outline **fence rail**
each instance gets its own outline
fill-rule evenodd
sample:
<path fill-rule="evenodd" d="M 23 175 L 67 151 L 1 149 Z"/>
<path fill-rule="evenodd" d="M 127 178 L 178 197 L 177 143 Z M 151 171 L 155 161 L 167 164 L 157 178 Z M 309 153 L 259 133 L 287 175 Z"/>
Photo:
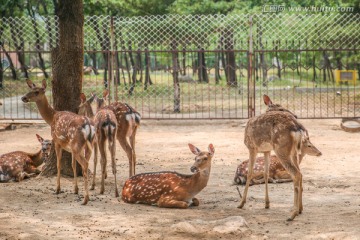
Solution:
<path fill-rule="evenodd" d="M 85 18 L 84 29 L 84 72 L 83 89 L 85 93 L 95 92 L 100 94 L 104 88 L 109 88 L 112 99 L 127 102 L 138 110 L 145 119 L 235 119 L 252 117 L 264 111 L 261 95 L 265 93 L 271 96 L 274 101 L 281 104 L 295 112 L 301 118 L 329 118 L 360 117 L 360 89 L 359 85 L 360 61 L 360 14 L 330 13 L 332 14 L 287 14 L 221 15 L 174 15 L 135 17 L 89 16 Z M 6 120 L 17 119 L 41 119 L 33 105 L 24 105 L 19 98 L 27 89 L 23 79 L 30 76 L 35 82 L 46 78 L 51 79 L 51 49 L 58 44 L 58 19 L 54 17 L 42 17 L 35 19 L 23 18 L 0 18 L 0 102 L 4 103 L 0 108 L 0 119 Z M 343 80 L 339 81 L 339 76 L 344 76 Z"/>

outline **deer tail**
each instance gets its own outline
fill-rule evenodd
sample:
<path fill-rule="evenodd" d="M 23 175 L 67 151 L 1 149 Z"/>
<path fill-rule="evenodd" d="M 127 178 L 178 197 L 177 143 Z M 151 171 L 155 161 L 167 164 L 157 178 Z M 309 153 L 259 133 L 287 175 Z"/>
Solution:
<path fill-rule="evenodd" d="M 106 138 L 109 142 L 113 142 L 115 140 L 114 137 L 115 136 L 114 132 L 116 128 L 116 123 L 113 122 L 110 118 L 109 114 L 107 114 L 107 116 L 106 120 L 102 125 L 102 129 L 104 133 Z"/>
<path fill-rule="evenodd" d="M 90 123 L 90 122 L 87 117 L 85 121 L 85 122 L 82 128 L 82 132 L 86 141 L 86 143 L 90 150 L 91 148 L 92 150 L 92 146 L 95 135 L 95 127 L 91 124 Z"/>

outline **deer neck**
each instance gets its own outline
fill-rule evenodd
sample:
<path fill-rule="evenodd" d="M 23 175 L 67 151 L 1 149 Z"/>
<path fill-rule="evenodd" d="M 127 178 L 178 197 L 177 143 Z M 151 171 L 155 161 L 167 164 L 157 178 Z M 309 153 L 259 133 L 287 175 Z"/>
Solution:
<path fill-rule="evenodd" d="M 208 181 L 210 176 L 210 172 L 211 166 L 207 167 L 194 174 L 193 175 L 191 179 L 192 184 L 193 192 L 198 192 L 200 191 L 207 186 Z"/>
<path fill-rule="evenodd" d="M 45 120 L 47 124 L 51 125 L 52 121 L 53 121 L 54 115 L 56 112 L 50 105 L 45 95 L 42 98 L 36 101 L 36 104 L 40 113 L 40 114 L 44 120 Z"/>
<path fill-rule="evenodd" d="M 33 164 L 37 167 L 40 166 L 43 162 L 43 155 L 41 150 L 36 153 L 29 156 L 32 160 Z"/>

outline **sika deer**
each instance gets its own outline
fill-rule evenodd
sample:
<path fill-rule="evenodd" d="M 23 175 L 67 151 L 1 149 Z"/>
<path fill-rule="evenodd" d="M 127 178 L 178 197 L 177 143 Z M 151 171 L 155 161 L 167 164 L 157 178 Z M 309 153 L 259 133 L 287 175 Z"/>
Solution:
<path fill-rule="evenodd" d="M 173 208 L 188 208 L 189 204 L 196 206 L 199 206 L 199 200 L 194 196 L 206 187 L 210 175 L 211 161 L 215 150 L 212 144 L 209 145 L 208 152 L 203 152 L 190 143 L 189 147 L 192 153 L 196 155 L 194 164 L 191 168 L 191 170 L 194 174 L 190 175 L 186 175 L 175 172 L 165 172 L 145 173 L 136 175 L 128 179 L 125 183 L 122 192 L 122 200 L 128 203 L 133 203 L 156 204 L 160 207 Z"/>
<path fill-rule="evenodd" d="M 103 98 L 99 99 L 96 95 L 92 95 L 92 97 L 87 101 L 85 94 L 81 93 L 81 103 L 79 107 L 79 114 L 85 115 L 92 118 L 96 131 L 96 138 L 94 160 L 94 166 L 93 179 L 91 187 L 92 191 L 95 187 L 96 170 L 97 162 L 97 146 L 99 149 L 101 158 L 100 159 L 101 166 L 102 172 L 101 187 L 100 194 L 104 194 L 104 180 L 107 176 L 106 171 L 107 162 L 107 158 L 105 148 L 106 140 L 108 143 L 108 148 L 111 155 L 112 171 L 114 175 L 115 189 L 115 196 L 119 197 L 117 185 L 116 174 L 116 160 L 115 158 L 116 144 L 117 120 L 115 115 L 112 110 L 106 109 L 101 109 L 105 102 L 108 95 L 108 91 L 104 91 Z M 96 115 L 94 116 L 93 111 L 91 105 L 94 100 L 96 104 Z"/>
<path fill-rule="evenodd" d="M 249 186 L 253 175 L 253 167 L 258 152 L 264 153 L 264 157 L 265 163 L 264 168 L 265 190 L 265 208 L 269 208 L 270 204 L 268 193 L 268 185 L 269 163 L 270 153 L 272 149 L 283 166 L 290 174 L 293 180 L 294 188 L 294 207 L 288 220 L 289 221 L 293 220 L 297 215 L 301 213 L 303 209 L 302 200 L 302 175 L 299 166 L 299 155 L 301 152 L 302 139 L 308 136 L 307 131 L 302 124 L 301 124 L 296 120 L 295 115 L 288 111 L 281 110 L 277 111 L 275 107 L 270 109 L 271 106 L 275 106 L 271 102 L 270 98 L 264 95 L 264 103 L 269 106 L 269 110 L 265 114 L 249 119 L 245 129 L 245 133 L 244 142 L 249 150 L 249 171 L 243 196 L 238 207 L 241 208 L 245 205 Z M 279 109 L 282 106 L 278 105 Z"/>
<path fill-rule="evenodd" d="M 269 177 L 268 181 L 272 183 L 279 183 L 290 182 L 292 181 L 291 176 L 285 169 L 281 164 L 277 156 L 275 155 L 270 155 Z M 260 184 L 265 183 L 264 174 L 264 167 L 265 161 L 264 157 L 257 157 L 254 166 L 254 170 L 252 179 L 249 185 Z M 321 152 L 313 145 L 307 137 L 302 140 L 303 142 L 301 152 L 299 156 L 299 165 L 306 154 L 313 156 L 321 156 Z M 241 163 L 238 167 L 235 176 L 234 180 L 235 184 L 246 184 L 246 181 L 248 173 L 248 165 L 249 161 L 247 160 Z"/>
<path fill-rule="evenodd" d="M 28 153 L 21 151 L 16 151 L 4 154 L 0 156 L 0 182 L 7 182 L 13 180 L 20 182 L 26 177 L 30 177 L 40 173 L 41 172 L 37 167 L 41 165 L 47 157 L 50 151 L 52 143 L 51 140 L 44 140 L 40 135 L 36 134 L 38 140 L 41 144 L 41 148 L 38 152 L 34 153 Z"/>
<path fill-rule="evenodd" d="M 95 129 L 88 118 L 84 116 L 80 116 L 74 113 L 65 111 L 55 111 L 49 104 L 45 94 L 46 86 L 46 80 L 43 80 L 42 87 L 38 87 L 28 79 L 27 84 L 31 90 L 21 98 L 24 103 L 31 102 L 35 102 L 43 119 L 51 126 L 51 133 L 55 146 L 55 150 L 57 158 L 57 186 L 56 193 L 60 194 L 60 176 L 62 151 L 65 150 L 72 153 L 72 164 L 74 175 L 74 190 L 75 194 L 78 194 L 77 174 L 76 167 L 76 161 L 81 165 L 83 174 L 85 193 L 83 204 L 84 206 L 89 201 L 88 184 L 88 169 L 89 159 L 91 155 L 93 141 L 95 134 Z"/>
<path fill-rule="evenodd" d="M 137 129 L 140 125 L 141 116 L 136 110 L 127 104 L 118 102 L 114 102 L 102 108 L 104 109 L 108 109 L 114 112 L 117 120 L 117 132 L 116 136 L 122 148 L 126 152 L 129 162 L 129 177 L 135 175 L 136 156 L 135 151 L 135 138 Z"/>

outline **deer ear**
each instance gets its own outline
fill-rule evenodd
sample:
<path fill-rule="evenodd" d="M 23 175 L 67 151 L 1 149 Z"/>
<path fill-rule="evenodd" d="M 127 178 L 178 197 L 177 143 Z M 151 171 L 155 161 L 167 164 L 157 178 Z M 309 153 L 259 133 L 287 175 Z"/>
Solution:
<path fill-rule="evenodd" d="M 103 97 L 105 101 L 109 95 L 109 93 L 108 89 L 105 89 L 103 93 Z"/>
<path fill-rule="evenodd" d="M 26 79 L 26 82 L 29 87 L 30 89 L 31 87 L 31 89 L 36 87 L 36 86 L 30 79 Z"/>
<path fill-rule="evenodd" d="M 191 152 L 196 155 L 199 155 L 201 151 L 196 147 L 193 145 L 189 143 L 188 145 L 190 149 Z"/>
<path fill-rule="evenodd" d="M 43 79 L 42 82 L 42 88 L 45 90 L 47 86 L 46 79 Z"/>
<path fill-rule="evenodd" d="M 81 93 L 80 96 L 81 103 L 85 103 L 86 101 L 86 95 L 83 93 Z"/>
<path fill-rule="evenodd" d="M 271 100 L 269 96 L 268 98 L 268 96 L 264 94 L 263 97 L 264 102 L 267 106 L 272 105 L 272 101 Z"/>
<path fill-rule="evenodd" d="M 215 150 L 213 144 L 209 144 L 208 149 L 208 150 L 212 157 L 214 154 Z"/>
<path fill-rule="evenodd" d="M 42 143 L 44 140 L 42 137 L 37 134 L 36 135 L 37 137 L 39 142 Z"/>

